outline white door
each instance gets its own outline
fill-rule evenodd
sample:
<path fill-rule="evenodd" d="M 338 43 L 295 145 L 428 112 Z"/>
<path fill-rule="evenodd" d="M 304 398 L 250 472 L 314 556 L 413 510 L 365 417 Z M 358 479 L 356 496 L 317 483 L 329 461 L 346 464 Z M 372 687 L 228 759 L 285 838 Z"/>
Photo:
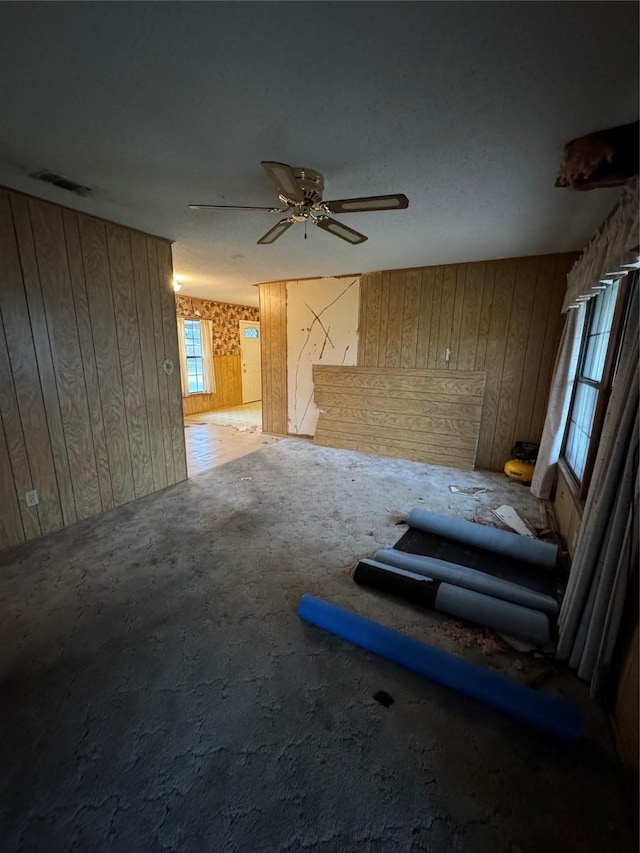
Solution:
<path fill-rule="evenodd" d="M 241 346 L 242 378 L 242 385 L 243 403 L 247 403 L 261 400 L 261 365 L 260 322 L 239 321 Z"/>

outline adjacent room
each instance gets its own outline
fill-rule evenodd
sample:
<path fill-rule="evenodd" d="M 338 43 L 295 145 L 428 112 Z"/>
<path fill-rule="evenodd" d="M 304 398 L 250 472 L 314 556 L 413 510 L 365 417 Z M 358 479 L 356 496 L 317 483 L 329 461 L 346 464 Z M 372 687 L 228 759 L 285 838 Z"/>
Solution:
<path fill-rule="evenodd" d="M 267 2 L 1 3 L 0 13 L 0 397 L 0 848 L 7 853 L 207 852 L 435 853 L 638 853 L 638 411 L 640 222 L 638 189 L 639 7 L 632 2 Z"/>
<path fill-rule="evenodd" d="M 174 277 L 173 286 L 176 297 L 177 328 L 188 474 L 191 476 L 259 449 L 274 438 L 266 439 L 261 436 L 262 414 L 261 351 L 259 310 L 253 307 L 180 296 L 181 282 Z"/>

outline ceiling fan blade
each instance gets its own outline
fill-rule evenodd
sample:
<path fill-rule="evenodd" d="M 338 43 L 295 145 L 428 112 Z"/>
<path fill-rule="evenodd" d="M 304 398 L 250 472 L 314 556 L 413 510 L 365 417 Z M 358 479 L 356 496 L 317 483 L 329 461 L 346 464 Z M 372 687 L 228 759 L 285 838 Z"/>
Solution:
<path fill-rule="evenodd" d="M 276 187 L 279 193 L 294 201 L 304 202 L 304 195 L 297 181 L 293 171 L 289 165 L 275 162 L 265 161 L 260 161 L 263 167 Z"/>
<path fill-rule="evenodd" d="M 316 225 L 322 229 L 354 245 L 366 241 L 368 238 L 364 235 L 356 231 L 329 217 L 323 216 L 314 220 Z"/>
<path fill-rule="evenodd" d="M 273 213 L 278 213 L 285 212 L 285 210 L 280 208 L 272 207 L 245 206 L 225 205 L 193 204 L 189 204 L 187 208 L 194 210 L 235 210 L 258 211 Z"/>
<path fill-rule="evenodd" d="M 408 198 L 403 194 L 386 195 L 346 199 L 323 202 L 323 207 L 332 213 L 364 212 L 373 211 L 397 209 L 406 209 L 409 204 Z"/>
<path fill-rule="evenodd" d="M 283 219 L 262 236 L 257 242 L 259 244 L 270 244 L 274 242 L 293 224 L 293 219 Z"/>

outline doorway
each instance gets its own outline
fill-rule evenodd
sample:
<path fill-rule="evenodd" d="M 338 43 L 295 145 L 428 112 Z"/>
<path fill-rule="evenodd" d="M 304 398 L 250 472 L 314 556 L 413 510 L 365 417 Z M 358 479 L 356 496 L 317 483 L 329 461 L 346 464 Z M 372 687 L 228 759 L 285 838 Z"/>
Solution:
<path fill-rule="evenodd" d="M 240 334 L 242 385 L 242 393 L 243 405 L 261 400 L 262 395 L 261 386 L 261 358 L 260 325 L 258 321 L 251 322 L 239 320 Z"/>
<path fill-rule="evenodd" d="M 278 440 L 274 437 L 262 434 L 261 361 L 260 323 L 256 321 L 238 320 L 238 329 L 240 344 L 239 373 L 237 359 L 233 371 L 234 387 L 232 405 L 222 405 L 218 402 L 214 410 L 197 412 L 184 417 L 188 473 L 190 477 L 239 457 L 256 451 Z M 222 395 L 225 389 L 223 384 L 225 374 L 222 370 L 216 377 L 218 383 L 217 394 Z M 241 395 L 242 405 L 237 404 Z"/>

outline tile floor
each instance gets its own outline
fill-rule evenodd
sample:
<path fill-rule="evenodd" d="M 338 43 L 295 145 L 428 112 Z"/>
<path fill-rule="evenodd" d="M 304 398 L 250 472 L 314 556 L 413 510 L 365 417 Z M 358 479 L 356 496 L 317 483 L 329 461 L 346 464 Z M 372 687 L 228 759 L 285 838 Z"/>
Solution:
<path fill-rule="evenodd" d="M 201 413 L 184 417 L 188 475 L 192 477 L 212 468 L 226 463 L 259 450 L 264 446 L 278 442 L 278 438 L 262 433 L 261 428 L 262 407 L 260 401 L 224 410 Z"/>

